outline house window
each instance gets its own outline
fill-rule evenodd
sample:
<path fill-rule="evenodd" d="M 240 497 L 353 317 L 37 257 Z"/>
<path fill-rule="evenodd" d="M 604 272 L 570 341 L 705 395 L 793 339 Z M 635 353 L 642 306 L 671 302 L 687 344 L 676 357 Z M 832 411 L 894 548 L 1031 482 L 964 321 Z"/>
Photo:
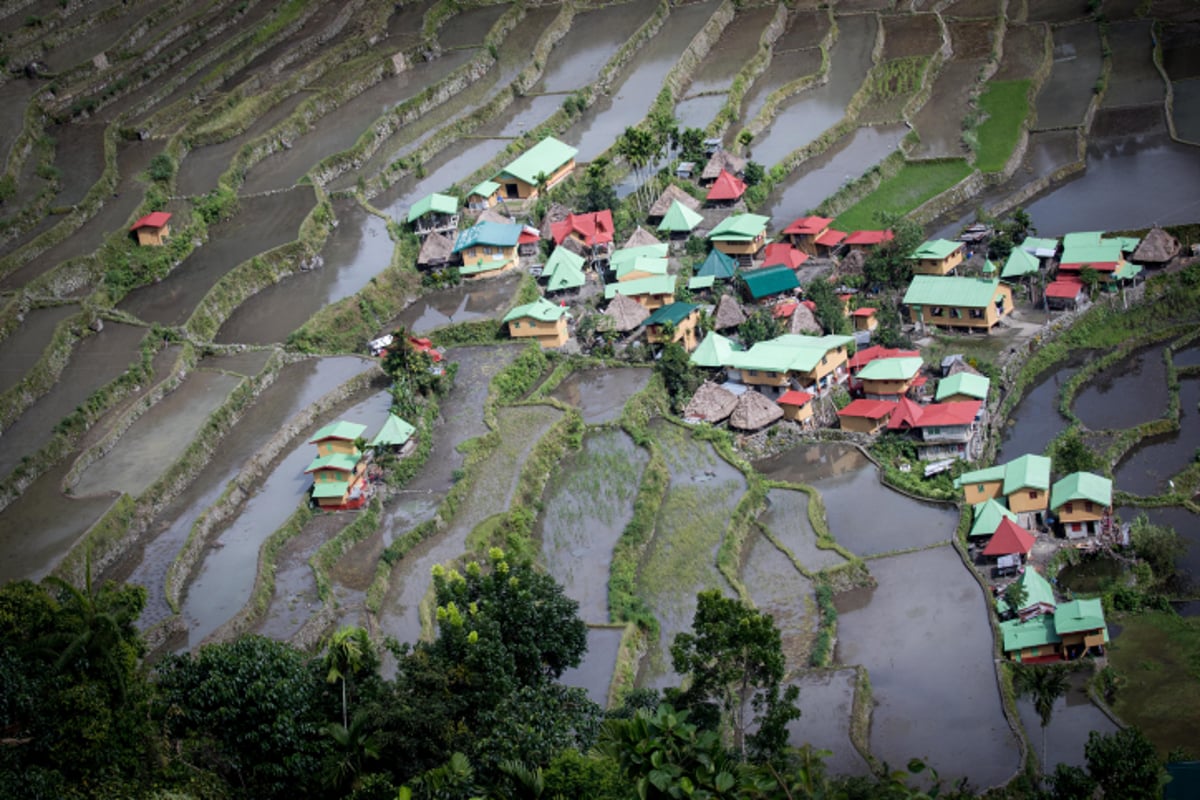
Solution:
<path fill-rule="evenodd" d="M 1029 499 L 1034 500 L 1038 499 L 1038 492 L 1036 491 L 1029 491 L 1028 495 Z"/>
<path fill-rule="evenodd" d="M 984 313 L 982 309 L 970 309 L 970 317 L 973 319 L 981 319 L 984 317 Z"/>
<path fill-rule="evenodd" d="M 976 486 L 979 493 L 983 493 L 985 491 L 985 487 L 984 484 L 980 484 Z"/>
<path fill-rule="evenodd" d="M 1088 500 L 1085 504 L 1085 508 L 1086 512 L 1090 513 L 1093 512 L 1093 504 L 1089 501 Z"/>
<path fill-rule="evenodd" d="M 962 318 L 962 310 L 958 308 L 952 308 L 950 314 L 953 319 L 958 319 Z"/>
<path fill-rule="evenodd" d="M 930 312 L 932 317 L 942 317 L 944 314 L 944 307 L 933 307 Z"/>
<path fill-rule="evenodd" d="M 1073 513 L 1073 504 L 1071 503 L 1067 503 L 1065 507 L 1065 513 Z"/>
<path fill-rule="evenodd" d="M 822 365 L 827 364 L 827 358 L 826 356 L 822 356 L 821 363 L 824 364 Z"/>

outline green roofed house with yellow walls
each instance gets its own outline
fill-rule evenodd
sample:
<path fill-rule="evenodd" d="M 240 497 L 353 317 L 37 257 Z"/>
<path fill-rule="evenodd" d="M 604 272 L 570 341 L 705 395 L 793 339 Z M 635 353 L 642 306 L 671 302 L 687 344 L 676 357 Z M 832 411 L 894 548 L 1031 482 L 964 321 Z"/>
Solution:
<path fill-rule="evenodd" d="M 584 258 L 563 247 L 557 247 L 547 260 L 540 278 L 545 282 L 546 293 L 559 293 L 570 292 L 585 286 L 587 279 L 584 270 Z"/>
<path fill-rule="evenodd" d="M 935 397 L 935 402 L 949 402 L 975 400 L 980 400 L 986 402 L 990 385 L 990 380 L 984 376 L 968 372 L 960 372 L 940 380 L 937 386 Z"/>
<path fill-rule="evenodd" d="M 462 260 L 461 274 L 465 277 L 474 278 L 497 274 L 516 267 L 519 263 L 518 244 L 523 227 L 519 224 L 484 221 L 464 230 L 458 236 L 453 250 Z"/>
<path fill-rule="evenodd" d="M 501 184 L 491 180 L 484 180 L 469 191 L 467 197 L 467 205 L 471 210 L 481 212 L 497 205 L 501 201 Z"/>
<path fill-rule="evenodd" d="M 535 302 L 515 307 L 505 315 L 502 321 L 508 324 L 510 336 L 514 338 L 533 338 L 543 349 L 560 347 L 568 341 L 569 337 L 567 322 L 568 312 L 566 308 L 555 304 L 542 297 Z"/>
<path fill-rule="evenodd" d="M 934 326 L 988 332 L 1013 310 L 1012 288 L 998 279 L 950 276 L 914 275 L 902 302 L 910 309 L 911 321 L 921 326 Z"/>
<path fill-rule="evenodd" d="M 459 218 L 457 198 L 448 195 L 433 193 L 419 200 L 409 209 L 407 221 L 417 235 L 422 238 L 434 233 L 449 235 L 457 230 Z"/>
<path fill-rule="evenodd" d="M 540 190 L 548 190 L 569 177 L 575 167 L 577 149 L 551 137 L 547 137 L 503 168 L 493 179 L 501 188 L 501 194 L 504 199 L 521 200 L 536 198 Z"/>
<path fill-rule="evenodd" d="M 964 243 L 940 239 L 926 241 L 909 255 L 914 274 L 919 275 L 945 276 L 951 273 L 963 262 L 965 254 L 965 247 Z"/>
<path fill-rule="evenodd" d="M 745 213 L 730 216 L 724 219 L 707 235 L 715 248 L 738 261 L 744 266 L 749 266 L 754 258 L 765 246 L 766 238 L 766 228 L 770 218 L 760 215 Z"/>
<path fill-rule="evenodd" d="M 357 443 L 367 426 L 345 421 L 337 421 L 318 430 L 308 442 L 317 446 L 317 456 L 304 471 L 313 476 L 312 498 L 322 510 L 360 509 L 366 502 L 365 465 Z"/>

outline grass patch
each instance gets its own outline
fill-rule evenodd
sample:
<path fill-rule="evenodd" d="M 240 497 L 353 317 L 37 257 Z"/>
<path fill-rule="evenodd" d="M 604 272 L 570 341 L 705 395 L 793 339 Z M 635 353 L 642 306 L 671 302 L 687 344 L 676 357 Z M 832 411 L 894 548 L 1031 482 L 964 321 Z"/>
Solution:
<path fill-rule="evenodd" d="M 1124 720 L 1141 728 L 1163 754 L 1175 747 L 1194 747 L 1196 730 L 1200 727 L 1200 618 L 1182 618 L 1171 612 L 1148 612 L 1121 620 L 1122 634 L 1109 648 L 1110 664 L 1117 674 L 1117 690 L 1114 711 Z"/>
<path fill-rule="evenodd" d="M 940 161 L 908 162 L 893 176 L 884 180 L 872 193 L 838 216 L 834 224 L 840 230 L 852 231 L 870 228 L 877 225 L 879 213 L 906 214 L 965 178 L 972 172 L 970 165 L 962 158 Z"/>
<path fill-rule="evenodd" d="M 1003 169 L 1017 144 L 1023 122 L 1030 115 L 1029 95 L 1030 81 L 1026 80 L 990 82 L 978 101 L 980 109 L 988 116 L 978 127 L 978 150 L 976 156 L 976 165 L 982 172 L 998 172 Z"/>

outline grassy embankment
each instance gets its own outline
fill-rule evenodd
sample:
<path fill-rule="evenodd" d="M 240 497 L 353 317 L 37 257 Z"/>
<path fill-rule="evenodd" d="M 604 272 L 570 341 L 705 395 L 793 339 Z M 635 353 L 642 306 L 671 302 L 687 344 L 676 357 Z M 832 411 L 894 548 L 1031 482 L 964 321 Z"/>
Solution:
<path fill-rule="evenodd" d="M 1031 82 L 1027 80 L 991 81 L 978 99 L 978 107 L 987 117 L 976 129 L 978 145 L 975 158 L 976 167 L 986 174 L 1003 170 L 1019 139 L 1022 125 L 1030 113 L 1029 93 Z"/>
<path fill-rule="evenodd" d="M 880 214 L 905 214 L 958 183 L 971 174 L 972 169 L 964 159 L 946 159 L 948 160 L 908 162 L 904 164 L 896 174 L 883 180 L 875 190 L 848 209 L 840 213 L 833 224 L 840 230 L 851 231 L 878 227 Z"/>

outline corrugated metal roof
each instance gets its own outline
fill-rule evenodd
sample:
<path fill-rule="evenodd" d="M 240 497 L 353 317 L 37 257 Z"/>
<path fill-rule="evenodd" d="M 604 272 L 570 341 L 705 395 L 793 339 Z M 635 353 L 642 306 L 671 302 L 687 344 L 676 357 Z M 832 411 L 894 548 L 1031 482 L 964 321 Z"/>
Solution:
<path fill-rule="evenodd" d="M 983 308 L 993 302 L 1000 285 L 999 279 L 983 279 L 970 277 L 915 275 L 902 301 L 907 305 Z"/>
<path fill-rule="evenodd" d="M 408 212 L 407 221 L 411 223 L 429 213 L 452 214 L 456 213 L 458 206 L 457 198 L 452 196 L 434 193 L 422 198 L 415 203 Z"/>
<path fill-rule="evenodd" d="M 760 299 L 767 296 L 792 290 L 801 287 L 793 269 L 781 265 L 742 272 L 741 276 L 754 299 Z"/>
<path fill-rule="evenodd" d="M 552 137 L 547 137 L 501 170 L 501 175 L 507 174 L 531 185 L 536 185 L 538 174 L 550 176 L 574 158 L 578 152 L 576 148 L 566 144 Z"/>
<path fill-rule="evenodd" d="M 708 236 L 709 240 L 724 241 L 748 241 L 753 239 L 764 232 L 769 221 L 769 217 L 753 214 L 745 213 L 730 216 L 721 221 Z"/>
<path fill-rule="evenodd" d="M 531 318 L 546 322 L 556 321 L 567 313 L 567 309 L 543 298 L 539 298 L 532 303 L 521 305 L 514 308 L 505 315 L 502 322 L 507 322 L 518 319 Z"/>

